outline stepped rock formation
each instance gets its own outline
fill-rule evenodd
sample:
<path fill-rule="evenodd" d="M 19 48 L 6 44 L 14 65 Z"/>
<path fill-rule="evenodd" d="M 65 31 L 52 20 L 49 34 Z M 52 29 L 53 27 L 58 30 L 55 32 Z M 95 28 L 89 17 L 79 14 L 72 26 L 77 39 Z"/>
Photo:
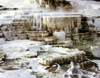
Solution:
<path fill-rule="evenodd" d="M 66 32 L 67 33 L 71 33 L 75 32 L 76 33 L 76 31 L 74 31 L 74 30 L 76 26 L 79 30 L 81 27 L 81 15 L 76 15 L 78 14 L 74 15 L 74 14 L 69 15 L 71 14 L 67 15 L 67 14 L 64 16 L 44 16 L 43 19 L 43 27 L 44 31 L 46 28 L 49 32 L 50 33 L 51 33 L 56 30 L 57 31 L 61 31 L 62 30 Z M 59 15 L 60 15 L 60 14 L 59 13 Z"/>
<path fill-rule="evenodd" d="M 98 78 L 100 74 L 100 61 L 99 63 L 100 55 L 99 51 L 100 49 L 100 22 L 99 24 L 100 18 L 100 7 L 98 2 L 92 1 L 89 2 L 85 0 L 86 1 L 76 0 L 24 0 L 26 1 L 20 0 L 6 0 L 5 3 L 0 0 L 0 78 L 53 78 Z"/>

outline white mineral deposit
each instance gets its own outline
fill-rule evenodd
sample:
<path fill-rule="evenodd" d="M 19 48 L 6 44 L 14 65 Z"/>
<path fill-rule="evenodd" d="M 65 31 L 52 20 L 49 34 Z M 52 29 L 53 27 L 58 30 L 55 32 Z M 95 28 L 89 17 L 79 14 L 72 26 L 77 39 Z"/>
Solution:
<path fill-rule="evenodd" d="M 0 0 L 0 78 L 100 78 L 100 0 L 48 0 Z"/>

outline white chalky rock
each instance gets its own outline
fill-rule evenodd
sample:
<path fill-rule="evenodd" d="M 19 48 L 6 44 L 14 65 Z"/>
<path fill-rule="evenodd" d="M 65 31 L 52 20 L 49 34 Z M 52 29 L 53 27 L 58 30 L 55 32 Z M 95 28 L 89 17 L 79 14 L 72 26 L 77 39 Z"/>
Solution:
<path fill-rule="evenodd" d="M 0 45 L 1 45 L 5 43 L 5 38 L 0 38 Z"/>
<path fill-rule="evenodd" d="M 29 51 L 36 51 L 40 50 L 40 44 L 35 44 L 37 45 L 31 45 L 28 47 Z"/>
<path fill-rule="evenodd" d="M 16 37 L 17 33 L 14 31 L 12 31 L 11 35 L 12 37 Z"/>
<path fill-rule="evenodd" d="M 16 70 L 14 71 L 9 71 L 4 74 L 3 77 L 0 77 L 1 78 L 36 78 L 36 76 L 34 75 L 30 75 L 32 74 L 25 70 Z"/>
<path fill-rule="evenodd" d="M 50 45 L 42 45 L 41 48 L 43 50 L 51 50 L 49 49 L 53 47 Z"/>
<path fill-rule="evenodd" d="M 67 41 L 64 43 L 68 45 L 66 46 L 72 47 L 73 46 L 73 42 L 70 40 L 71 41 Z"/>
<path fill-rule="evenodd" d="M 35 41 L 23 40 L 15 40 L 13 41 L 8 41 L 3 45 L 0 46 L 3 51 L 4 49 L 4 51 L 9 53 L 10 51 L 10 53 L 13 52 L 25 52 L 27 50 L 32 51 L 36 51 L 40 50 L 40 46 L 43 44 Z"/>
<path fill-rule="evenodd" d="M 71 75 L 74 74 L 78 74 L 82 75 L 83 74 L 81 70 L 80 71 L 80 66 L 78 64 L 76 67 L 72 61 L 70 64 L 70 67 L 71 65 L 70 69 L 68 69 L 67 73 Z"/>
<path fill-rule="evenodd" d="M 8 25 L 7 27 L 8 31 L 14 30 L 13 29 L 12 25 Z"/>
<path fill-rule="evenodd" d="M 9 31 L 5 31 L 7 32 L 4 32 L 5 39 L 7 40 L 11 40 L 11 33 L 13 32 Z"/>
<path fill-rule="evenodd" d="M 37 70 L 38 70 L 39 73 L 47 74 L 48 72 L 48 71 L 44 69 L 47 67 L 42 66 L 38 66 Z"/>
<path fill-rule="evenodd" d="M 2 28 L 1 26 L 1 31 L 4 35 L 4 33 L 7 29 L 7 26 L 3 26 Z"/>
<path fill-rule="evenodd" d="M 56 68 L 55 72 L 60 72 L 61 70 L 61 68 L 59 64 L 56 65 L 58 66 L 57 69 Z"/>
<path fill-rule="evenodd" d="M 100 57 L 100 47 L 98 46 L 91 46 L 91 51 L 95 58 L 96 57 Z"/>
<path fill-rule="evenodd" d="M 60 40 L 63 41 L 65 41 L 65 35 L 66 35 L 65 31 L 59 31 L 61 32 L 54 31 L 53 34 L 55 36 Z"/>

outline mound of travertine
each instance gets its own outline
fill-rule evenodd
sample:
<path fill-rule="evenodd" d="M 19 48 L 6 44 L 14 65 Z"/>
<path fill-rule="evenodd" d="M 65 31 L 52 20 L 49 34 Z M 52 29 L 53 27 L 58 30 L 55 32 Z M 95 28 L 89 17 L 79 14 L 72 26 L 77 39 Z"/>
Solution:
<path fill-rule="evenodd" d="M 44 38 L 49 36 L 49 33 L 46 31 L 26 31 L 26 35 L 27 34 L 29 39 L 32 40 L 37 40 L 39 38 Z"/>
<path fill-rule="evenodd" d="M 13 21 L 12 23 L 5 23 L 0 25 L 0 37 L 4 37 L 5 39 L 9 41 L 13 40 L 22 39 L 27 39 L 27 37 L 23 35 L 25 32 L 26 31 L 28 31 L 30 29 L 31 23 L 24 19 L 20 20 L 21 19 L 15 19 L 17 20 L 10 20 Z M 6 17 L 6 19 L 10 19 L 8 18 L 9 16 L 10 18 L 11 19 L 11 18 L 9 15 L 8 17 Z M 4 22 L 7 20 L 3 19 L 1 19 L 5 21 Z M 20 36 L 21 34 L 21 38 Z M 25 34 L 25 35 L 26 35 L 27 34 Z"/>
<path fill-rule="evenodd" d="M 57 14 L 51 16 L 50 15 L 46 16 L 43 16 L 43 21 L 42 19 L 43 23 L 42 21 L 43 28 L 42 26 L 43 29 L 48 31 L 48 32 L 52 34 L 54 30 L 55 31 L 56 30 L 57 31 L 61 31 L 62 30 L 66 32 L 67 33 L 74 33 L 78 32 L 74 30 L 81 28 L 81 15 L 77 15 L 73 14 L 72 15 L 68 14 L 70 15 L 67 14 L 63 16 L 64 15 L 60 15 L 60 16 Z M 77 28 L 76 29 L 76 27 L 77 27 Z"/>
<path fill-rule="evenodd" d="M 52 65 L 56 63 L 61 64 L 66 63 L 70 63 L 72 61 L 77 63 L 78 62 L 84 61 L 86 59 L 85 56 L 85 52 L 83 51 L 79 51 L 78 49 L 74 49 L 62 48 L 52 48 L 51 50 L 46 52 L 42 52 L 38 53 L 38 61 L 40 64 L 47 65 L 51 66 Z"/>

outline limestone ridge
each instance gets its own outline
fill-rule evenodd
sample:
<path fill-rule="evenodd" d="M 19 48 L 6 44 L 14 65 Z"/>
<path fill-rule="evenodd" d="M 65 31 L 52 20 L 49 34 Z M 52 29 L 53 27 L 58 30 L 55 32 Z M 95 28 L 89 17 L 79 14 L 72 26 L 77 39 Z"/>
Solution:
<path fill-rule="evenodd" d="M 52 36 L 54 35 L 55 31 L 58 32 L 64 31 L 67 37 L 67 34 L 70 34 L 72 36 L 71 39 L 72 40 L 74 39 L 75 33 L 78 37 L 79 35 L 79 39 L 82 34 L 86 34 L 86 32 L 88 36 L 93 35 L 91 34 L 95 34 L 95 38 L 97 34 L 98 40 L 99 38 L 99 28 L 98 30 L 96 25 L 95 27 L 95 23 L 93 23 L 91 19 L 94 19 L 95 20 L 95 18 L 89 17 L 82 17 L 82 14 L 69 14 L 65 13 L 61 14 L 55 13 L 51 15 L 49 12 L 48 14 L 42 13 L 30 13 L 26 14 L 26 12 L 23 12 L 23 14 L 20 12 L 15 12 L 17 13 L 13 16 L 6 15 L 2 17 L 4 18 L 0 19 L 2 22 L 3 20 L 5 21 L 0 24 L 1 35 L 0 38 L 5 37 L 6 40 L 10 40 L 19 39 L 17 38 L 22 39 L 28 39 L 28 38 L 32 40 L 36 40 L 40 38 L 43 40 L 47 37 L 51 35 Z M 96 20 L 99 20 L 98 16 L 97 18 L 96 16 Z M 12 11 L 8 11 L 11 13 L 12 13 Z M 20 18 L 15 18 L 18 16 Z M 89 23 L 90 21 L 91 23 L 91 24 Z M 95 22 L 97 21 L 93 21 Z M 34 35 L 31 35 L 32 34 Z"/>

